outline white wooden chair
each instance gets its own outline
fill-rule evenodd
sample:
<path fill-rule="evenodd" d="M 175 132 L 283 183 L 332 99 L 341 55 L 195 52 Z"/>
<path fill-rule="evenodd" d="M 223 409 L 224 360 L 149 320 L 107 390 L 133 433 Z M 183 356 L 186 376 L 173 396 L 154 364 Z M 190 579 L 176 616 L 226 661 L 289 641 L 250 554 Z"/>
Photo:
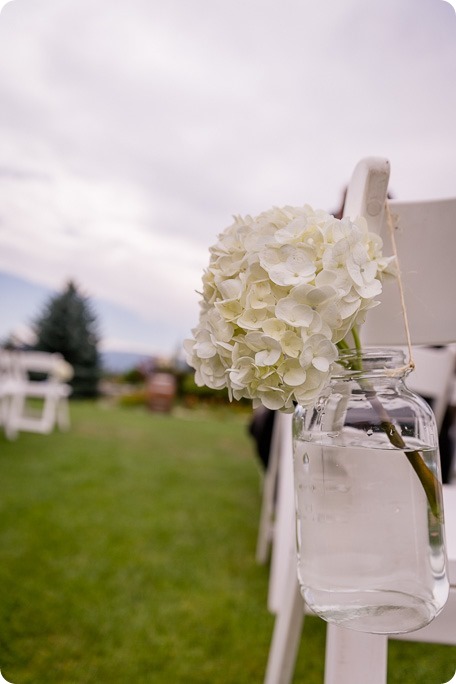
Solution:
<path fill-rule="evenodd" d="M 449 261 L 455 252 L 456 199 L 414 204 L 392 203 L 392 211 L 400 217 L 396 234 L 409 321 L 413 341 L 425 345 L 447 344 L 456 341 L 456 320 L 452 312 L 452 296 L 456 289 L 456 269 L 452 270 Z M 282 491 L 279 483 L 271 567 L 270 592 L 275 598 L 273 606 L 277 613 L 264 684 L 287 684 L 291 681 L 304 617 L 304 606 L 297 583 L 294 538 L 294 512 L 290 512 L 290 502 L 294 497 L 292 487 L 287 483 L 287 491 Z M 387 637 L 357 632 L 328 624 L 324 684 L 386 684 Z M 365 215 L 371 229 L 380 233 L 385 239 L 385 253 L 392 252 L 385 229 L 384 203 L 386 198 L 389 175 L 389 163 L 383 159 L 365 159 L 356 167 L 347 192 L 345 216 Z M 441 615 L 429 626 L 403 638 L 413 640 L 456 644 L 456 497 L 456 487 L 444 486 L 451 587 L 449 601 Z M 368 319 L 363 331 L 363 344 L 399 345 L 405 342 L 403 315 L 397 303 L 399 298 L 391 283 L 384 288 L 383 305 L 369 313 L 375 315 L 375 320 Z M 437 396 L 438 420 L 442 418 L 449 395 L 454 365 L 452 351 L 439 351 L 438 359 L 441 364 L 440 385 L 437 385 L 437 371 L 428 375 L 422 355 L 438 350 L 416 350 L 417 362 L 420 368 L 416 373 L 418 389 L 430 396 Z M 280 450 L 279 482 L 288 483 L 292 477 L 292 452 L 289 444 Z M 294 541 L 287 554 L 280 550 L 281 573 L 277 571 L 274 564 L 275 549 L 280 549 L 278 540 L 281 536 Z M 413 387 L 412 375 L 408 386 Z M 448 622 L 454 625 L 448 630 Z"/>
<path fill-rule="evenodd" d="M 63 358 L 60 354 L 53 354 L 44 352 L 21 351 L 17 352 L 8 352 L 7 371 L 7 376 L 5 380 L 5 392 L 2 416 L 5 435 L 10 439 L 14 439 L 20 431 L 30 431 L 49 435 L 56 425 L 62 429 L 68 429 L 69 422 L 68 398 L 71 392 L 71 387 L 66 381 L 72 377 L 72 367 Z M 35 405 L 30 406 L 30 399 Z"/>

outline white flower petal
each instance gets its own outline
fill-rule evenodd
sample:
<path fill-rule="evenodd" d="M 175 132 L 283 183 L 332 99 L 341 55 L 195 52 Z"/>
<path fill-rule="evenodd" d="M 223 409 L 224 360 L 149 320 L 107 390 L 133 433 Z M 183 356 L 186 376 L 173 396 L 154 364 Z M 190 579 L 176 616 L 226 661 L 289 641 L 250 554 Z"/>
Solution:
<path fill-rule="evenodd" d="M 322 372 L 327 372 L 329 368 L 330 364 L 329 360 L 326 358 L 322 356 L 316 356 L 318 357 L 314 357 L 312 361 L 312 365 L 318 370 Z"/>

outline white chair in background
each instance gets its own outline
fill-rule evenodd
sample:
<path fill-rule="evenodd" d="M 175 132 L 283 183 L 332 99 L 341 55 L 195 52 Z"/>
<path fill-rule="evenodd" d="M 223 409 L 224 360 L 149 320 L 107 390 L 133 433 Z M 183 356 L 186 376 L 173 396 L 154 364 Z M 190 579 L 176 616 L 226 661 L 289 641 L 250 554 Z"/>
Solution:
<path fill-rule="evenodd" d="M 451 265 L 456 245 L 456 199 L 407 204 L 390 202 L 397 226 L 395 230 L 412 341 L 424 345 L 445 345 L 456 341 L 456 318 L 453 307 L 453 294 L 456 290 L 456 271 Z M 304 604 L 297 584 L 294 533 L 294 511 L 290 512 L 290 501 L 294 500 L 293 487 L 289 485 L 292 468 L 291 433 L 289 438 L 282 433 L 282 445 L 278 470 L 279 486 L 273 544 L 269 596 L 275 596 L 273 607 L 277 613 L 264 684 L 289 684 L 292 678 L 304 617 Z M 357 632 L 328 624 L 324 684 L 385 684 L 387 663 L 387 637 Z M 348 189 L 344 214 L 353 217 L 365 215 L 371 230 L 381 234 L 385 242 L 385 254 L 391 253 L 391 246 L 385 223 L 384 207 L 389 179 L 389 164 L 387 160 L 372 158 L 361 161 L 356 168 Z M 456 644 L 456 487 L 444 485 L 451 590 L 448 603 L 441 615 L 429 626 L 403 638 L 413 640 Z M 409 377 L 408 385 L 435 400 L 436 418 L 441 422 L 450 394 L 453 379 L 454 359 L 452 350 L 416 349 L 417 369 L 415 373 L 417 384 L 413 385 L 413 372 Z M 396 282 L 385 284 L 382 305 L 370 312 L 363 333 L 363 345 L 403 345 L 405 340 L 403 317 Z M 280 549 L 279 538 L 294 539 L 287 553 L 280 551 L 274 566 L 275 549 Z M 429 373 L 425 353 L 439 369 Z M 281 491 L 280 482 L 287 487 L 287 491 Z"/>
<path fill-rule="evenodd" d="M 71 392 L 71 387 L 66 381 L 72 378 L 72 367 L 63 358 L 60 354 L 55 353 L 19 351 L 20 352 L 9 352 L 9 369 L 6 387 L 5 408 L 3 421 L 5 434 L 9 439 L 13 439 L 17 436 L 18 432 L 27 431 L 45 434 L 50 434 L 56 425 L 62 429 L 69 429 L 69 419 L 68 398 Z M 29 399 L 34 403 L 31 407 Z"/>

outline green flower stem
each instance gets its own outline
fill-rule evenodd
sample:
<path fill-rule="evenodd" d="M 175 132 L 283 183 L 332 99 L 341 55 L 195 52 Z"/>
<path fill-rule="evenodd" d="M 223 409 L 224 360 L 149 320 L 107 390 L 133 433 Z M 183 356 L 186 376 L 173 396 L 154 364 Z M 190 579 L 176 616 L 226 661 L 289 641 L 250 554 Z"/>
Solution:
<path fill-rule="evenodd" d="M 345 350 L 349 351 L 351 348 L 345 339 L 343 339 L 338 342 L 336 346 L 341 350 Z"/>
<path fill-rule="evenodd" d="M 426 464 L 420 452 L 415 450 L 407 450 L 405 442 L 395 426 L 390 420 L 383 406 L 374 393 L 369 396 L 371 404 L 377 411 L 380 415 L 381 419 L 380 427 L 385 433 L 393 446 L 403 451 L 408 460 L 418 477 L 425 491 L 431 511 L 437 520 L 441 519 L 442 512 L 441 503 L 439 499 L 440 486 L 436 476 Z"/>
<path fill-rule="evenodd" d="M 426 464 L 422 455 L 419 451 L 406 449 L 406 445 L 402 437 L 395 426 L 391 421 L 384 407 L 379 400 L 374 390 L 367 387 L 367 394 L 372 406 L 377 412 L 381 421 L 380 426 L 387 436 L 391 444 L 395 447 L 403 451 L 419 479 L 426 494 L 431 511 L 437 520 L 441 520 L 442 514 L 442 509 L 440 497 L 440 488 L 438 480 L 432 471 Z M 355 326 L 351 331 L 357 352 L 359 357 L 352 363 L 352 370 L 359 371 L 363 371 L 361 358 L 362 348 L 358 331 Z M 345 339 L 337 343 L 339 350 L 348 350 L 350 347 Z"/>
<path fill-rule="evenodd" d="M 355 345 L 356 350 L 357 350 L 360 356 L 362 352 L 362 348 L 359 334 L 357 326 L 353 326 L 352 330 L 351 330 Z"/>

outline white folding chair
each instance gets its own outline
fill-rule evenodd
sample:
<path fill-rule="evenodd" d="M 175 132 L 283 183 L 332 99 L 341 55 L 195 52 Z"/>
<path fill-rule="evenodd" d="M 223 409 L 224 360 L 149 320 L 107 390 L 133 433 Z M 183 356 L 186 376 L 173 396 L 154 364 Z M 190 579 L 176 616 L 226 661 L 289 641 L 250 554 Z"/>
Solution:
<path fill-rule="evenodd" d="M 41 352 L 22 352 L 10 352 L 9 362 L 8 403 L 4 421 L 4 428 L 6 436 L 11 439 L 15 438 L 20 431 L 26 431 L 49 434 L 57 424 L 61 429 L 67 429 L 69 425 L 69 419 L 68 398 L 71 392 L 71 387 L 65 381 L 72 377 L 72 368 L 63 358 L 60 354 Z M 33 406 L 29 406 L 32 399 Z"/>
<path fill-rule="evenodd" d="M 456 199 L 405 204 L 392 203 L 392 210 L 398 220 L 396 235 L 409 322 L 413 341 L 420 344 L 440 345 L 456 341 L 456 320 L 452 310 L 452 296 L 456 289 L 456 271 L 449 262 L 456 250 Z M 357 632 L 328 624 L 325 664 L 325 684 L 386 684 L 387 637 Z M 301 633 L 304 609 L 296 577 L 296 560 L 286 553 L 282 557 L 287 569 L 279 593 L 281 605 L 276 618 L 264 684 L 287 684 L 291 681 Z M 384 236 L 386 253 L 391 253 L 385 222 L 384 206 L 389 178 L 389 163 L 386 159 L 369 158 L 360 162 L 355 170 L 348 189 L 344 214 L 353 217 L 365 215 L 370 228 Z M 447 532 L 450 563 L 450 598 L 443 612 L 426 628 L 404 638 L 424 641 L 429 640 L 456 644 L 456 629 L 446 630 L 447 620 L 456 625 L 456 510 L 454 488 L 446 485 L 444 492 L 447 515 Z M 363 344 L 386 345 L 402 345 L 405 340 L 403 316 L 398 297 L 397 284 L 385 284 L 382 306 L 370 312 L 363 333 Z M 438 397 L 439 416 L 443 415 L 449 395 L 453 370 L 447 378 L 442 371 L 443 380 L 437 389 L 434 382 L 420 385 L 420 391 Z M 278 497 L 276 518 L 280 519 L 280 509 L 288 510 L 288 522 L 284 519 L 283 526 L 294 527 L 294 517 L 290 516 L 288 500 L 294 496 L 290 488 L 284 495 Z M 280 456 L 279 478 L 292 468 L 291 447 Z M 277 525 L 274 532 L 274 546 L 277 536 L 290 534 Z M 423 361 L 417 361 L 421 369 L 416 371 L 418 379 L 426 374 Z M 445 353 L 446 368 L 454 368 L 448 349 Z M 425 351 L 417 351 L 417 358 Z M 270 581 L 277 581 L 277 573 Z M 436 380 L 437 372 L 430 379 Z M 413 383 L 411 374 L 409 386 Z"/>

